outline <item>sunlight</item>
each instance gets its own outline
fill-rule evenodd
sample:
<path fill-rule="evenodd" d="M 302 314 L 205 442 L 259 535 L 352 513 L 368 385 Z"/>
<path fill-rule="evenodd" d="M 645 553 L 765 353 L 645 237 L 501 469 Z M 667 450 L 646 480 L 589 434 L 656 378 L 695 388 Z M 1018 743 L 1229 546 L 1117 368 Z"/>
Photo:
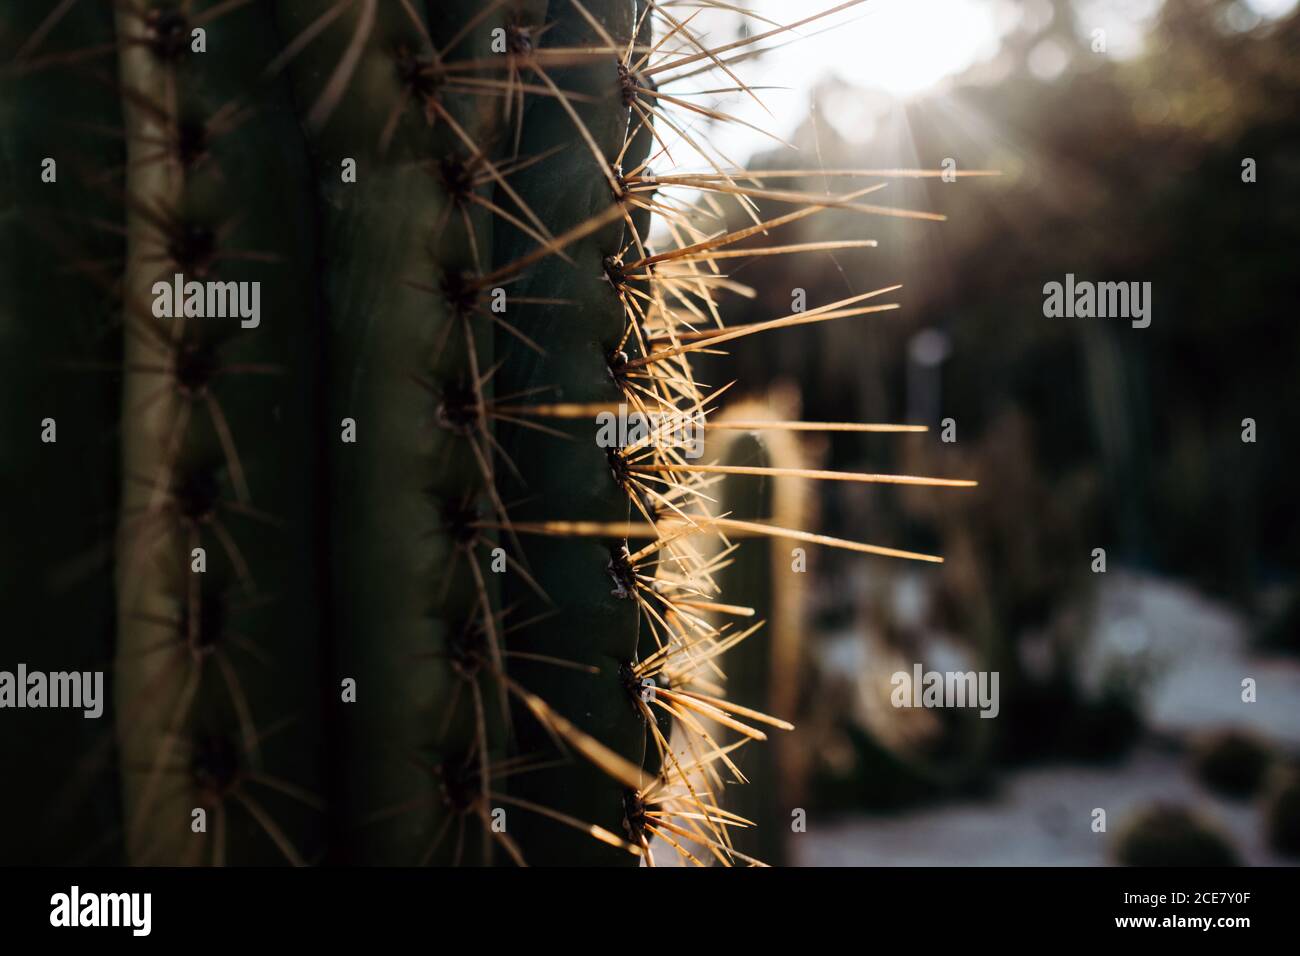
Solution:
<path fill-rule="evenodd" d="M 744 81 L 759 90 L 772 114 L 768 116 L 745 96 L 727 96 L 727 108 L 748 121 L 781 136 L 791 136 L 807 116 L 815 87 L 833 77 L 847 89 L 874 89 L 889 97 L 906 98 L 927 92 L 976 63 L 995 56 L 1008 25 L 1008 4 L 985 0 L 873 0 L 795 32 L 788 42 L 766 44 L 763 54 L 743 64 Z M 711 129 L 709 139 L 721 155 L 741 164 L 757 151 L 774 145 L 772 140 L 740 124 L 721 124 Z M 755 0 L 745 5 L 754 14 L 749 20 L 749 32 L 763 32 L 776 23 L 789 23 L 811 7 L 833 6 L 829 1 L 806 6 L 787 0 Z M 845 103 L 844 108 L 826 119 L 850 140 L 869 135 L 870 117 L 863 114 L 864 102 Z M 735 36 L 737 17 L 723 11 L 699 10 L 696 25 L 716 40 Z M 678 161 L 695 153 L 687 145 L 673 145 Z"/>
<path fill-rule="evenodd" d="M 773 54 L 768 66 L 795 67 L 779 70 L 784 77 L 801 76 L 810 83 L 822 72 L 833 72 L 854 85 L 877 88 L 898 94 L 915 94 L 997 52 L 998 39 L 996 5 L 972 0 L 872 0 L 852 16 L 840 19 L 852 26 L 817 33 Z M 761 0 L 753 6 L 759 14 L 776 20 L 789 19 L 791 4 L 786 0 Z"/>

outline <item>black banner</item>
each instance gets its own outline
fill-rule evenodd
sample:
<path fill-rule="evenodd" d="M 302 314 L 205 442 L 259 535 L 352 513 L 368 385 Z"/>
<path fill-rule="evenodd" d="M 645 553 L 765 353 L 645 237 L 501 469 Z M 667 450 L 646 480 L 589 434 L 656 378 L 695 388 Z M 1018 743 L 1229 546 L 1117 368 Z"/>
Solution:
<path fill-rule="evenodd" d="M 719 869 L 649 874 L 631 870 L 563 870 L 542 876 L 525 870 L 307 869 L 49 869 L 0 871 L 0 920 L 6 940 L 55 939 L 75 932 L 80 940 L 242 943 L 291 938 L 297 943 L 428 939 L 431 945 L 495 945 L 502 931 L 561 942 L 568 936 L 612 940 L 623 934 L 630 946 L 701 930 L 722 941 L 769 933 L 777 924 L 821 935 L 826 931 L 917 941 L 1064 938 L 1130 935 L 1150 941 L 1168 933 L 1182 942 L 1195 935 L 1226 942 L 1241 932 L 1278 931 L 1293 920 L 1294 871 L 1283 869 L 1220 870 L 800 869 L 724 873 Z"/>

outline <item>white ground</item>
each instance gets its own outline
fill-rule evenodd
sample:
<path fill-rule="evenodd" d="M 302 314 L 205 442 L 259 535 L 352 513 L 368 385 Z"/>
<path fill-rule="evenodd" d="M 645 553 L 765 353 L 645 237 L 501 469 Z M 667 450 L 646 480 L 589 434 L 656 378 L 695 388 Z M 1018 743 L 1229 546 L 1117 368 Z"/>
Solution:
<path fill-rule="evenodd" d="M 1111 862 L 1112 836 L 1135 810 L 1156 800 L 1180 802 L 1203 813 L 1227 834 L 1245 862 L 1256 866 L 1296 863 L 1268 852 L 1257 805 L 1226 801 L 1207 792 L 1188 772 L 1186 757 L 1143 744 L 1125 763 L 1107 767 L 1046 766 L 1009 773 L 1002 778 L 997 796 L 987 801 L 944 805 L 893 816 L 860 816 L 830 820 L 809 819 L 807 833 L 791 835 L 794 862 L 804 866 L 897 865 L 1103 865 Z M 1292 753 L 1300 747 L 1300 665 L 1294 659 L 1264 658 L 1247 649 L 1245 623 L 1227 609 L 1182 586 L 1151 578 L 1112 572 L 1101 595 L 1096 659 L 1139 653 L 1155 663 L 1158 674 L 1147 699 L 1148 726 L 1165 737 L 1185 738 L 1201 730 L 1228 725 L 1251 728 Z M 1109 834 L 1093 833 L 1090 826 L 1094 807 L 1105 807 Z M 1240 687 L 1244 676 L 1257 680 L 1257 702 L 1242 703 Z"/>

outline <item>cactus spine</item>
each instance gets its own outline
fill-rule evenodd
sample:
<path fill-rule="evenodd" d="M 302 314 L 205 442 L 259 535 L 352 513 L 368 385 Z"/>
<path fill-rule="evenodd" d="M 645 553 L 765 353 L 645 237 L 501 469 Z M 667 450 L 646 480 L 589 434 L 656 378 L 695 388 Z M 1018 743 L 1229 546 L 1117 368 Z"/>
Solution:
<path fill-rule="evenodd" d="M 760 187 L 741 169 L 658 179 L 650 170 L 674 136 L 694 142 L 677 110 L 699 117 L 699 107 L 662 89 L 727 65 L 730 53 L 784 32 L 778 27 L 711 50 L 665 5 L 649 0 L 276 0 L 272 3 L 127 1 L 112 14 L 62 3 L 42 22 L 15 21 L 33 47 L 67 29 L 75 56 L 112 62 L 102 117 L 118 117 L 124 158 L 101 142 L 98 161 L 119 175 L 77 227 L 111 266 L 97 285 L 121 292 L 122 334 L 99 350 L 120 377 L 120 445 L 113 564 L 116 740 L 126 858 L 133 863 L 653 863 L 652 842 L 690 862 L 756 862 L 729 834 L 749 822 L 721 805 L 721 785 L 744 775 L 730 754 L 788 723 L 729 700 L 720 661 L 758 629 L 709 618 L 753 615 L 718 598 L 727 563 L 705 543 L 717 534 L 779 535 L 900 558 L 933 558 L 767 526 L 763 500 L 743 506 L 758 522 L 720 516 L 708 491 L 735 469 L 696 462 L 674 429 L 702 420 L 715 395 L 691 374 L 691 354 L 755 332 L 893 308 L 859 304 L 892 286 L 749 327 L 725 327 L 715 298 L 726 246 L 833 206 L 888 213 L 853 201 L 875 187 L 830 197 Z M 80 201 L 72 190 L 8 197 L 1 208 L 6 243 L 24 215 L 51 221 Z M 209 317 L 184 282 L 259 295 L 252 323 Z M 669 421 L 612 443 L 591 442 L 591 416 L 615 409 Z M 4 312 L 0 332 L 51 358 L 61 351 L 59 331 L 23 327 L 24 298 Z M 37 135 L 27 122 L 5 148 L 6 169 L 29 175 Z M 719 233 L 715 192 L 744 203 L 755 224 Z M 63 632 L 93 629 L 97 605 L 49 618 Z M 59 311 L 85 310 L 94 281 L 59 288 Z M 665 185 L 709 196 L 708 208 L 655 200 Z M 735 489 L 785 473 L 780 462 L 736 473 Z M 797 211 L 760 222 L 754 199 L 799 205 Z M 964 484 L 904 476 L 838 475 L 844 480 Z M 664 254 L 649 248 L 653 213 L 663 217 Z M 62 412 L 80 434 L 95 430 L 95 415 Z M 90 498 L 59 520 L 86 527 Z M 42 477 L 59 458 L 47 455 L 21 474 Z M 72 92 L 53 84 L 37 91 L 61 102 Z"/>
<path fill-rule="evenodd" d="M 310 310 L 310 204 L 301 143 L 284 84 L 258 82 L 279 45 L 268 8 L 249 4 L 213 16 L 193 15 L 187 5 L 120 6 L 116 15 L 127 149 L 120 519 L 116 559 L 118 603 L 115 678 L 128 859 L 136 863 L 308 862 L 322 849 L 317 622 L 311 487 L 314 381 L 308 356 L 316 348 Z M 261 296 L 256 327 L 207 315 L 211 294 L 158 307 L 175 283 L 240 283 Z"/>

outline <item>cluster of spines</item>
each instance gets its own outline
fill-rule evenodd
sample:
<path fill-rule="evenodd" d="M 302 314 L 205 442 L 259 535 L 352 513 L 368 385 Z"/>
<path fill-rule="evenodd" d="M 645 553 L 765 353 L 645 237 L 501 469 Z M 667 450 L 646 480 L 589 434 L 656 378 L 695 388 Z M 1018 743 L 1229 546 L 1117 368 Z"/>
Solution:
<path fill-rule="evenodd" d="M 313 623 L 280 614 L 251 636 L 232 628 L 231 616 L 269 606 L 307 608 L 318 576 L 351 597 L 334 621 L 334 669 L 385 700 L 346 731 L 343 810 L 354 860 L 490 863 L 498 845 L 516 862 L 638 859 L 652 864 L 655 838 L 690 862 L 757 862 L 733 848 L 728 831 L 750 823 L 722 806 L 723 773 L 744 779 L 729 754 L 786 722 L 726 699 L 721 656 L 757 631 L 751 608 L 727 604 L 716 583 L 740 536 L 763 535 L 919 560 L 938 558 L 717 514 L 710 489 L 731 475 L 787 477 L 783 468 L 699 464 L 660 429 L 624 448 L 553 447 L 596 412 L 617 408 L 705 427 L 721 393 L 696 382 L 690 357 L 754 333 L 894 309 L 867 301 L 897 289 L 886 287 L 750 326 L 724 327 L 717 293 L 748 291 L 723 272 L 729 258 L 870 246 L 870 239 L 728 248 L 829 208 L 931 219 L 936 215 L 859 203 L 884 183 L 832 196 L 771 187 L 721 157 L 707 173 L 657 174 L 675 140 L 711 157 L 690 121 L 743 122 L 673 91 L 701 74 L 722 75 L 752 97 L 730 67 L 791 28 L 776 27 L 714 49 L 656 0 L 533 0 L 441 3 L 281 0 L 272 5 L 125 4 L 117 16 L 129 159 L 122 185 L 129 248 L 123 299 L 127 345 L 122 524 L 118 551 L 120 716 L 132 857 L 191 861 L 195 845 L 221 863 L 230 800 L 280 855 L 297 864 L 316 858 L 320 826 L 302 813 L 284 825 L 248 794 L 253 783 L 314 811 L 320 770 L 308 759 L 291 781 L 257 766 L 265 738 L 305 724 L 298 751 L 318 751 L 314 714 L 253 715 L 245 682 L 226 657 L 240 647 L 296 668 L 275 686 L 314 685 L 319 647 L 292 647 L 285 632 L 317 633 Z M 248 396 L 217 399 L 218 376 L 286 376 L 294 339 L 326 357 L 329 421 L 355 431 L 328 454 L 331 569 L 302 567 L 268 588 L 257 565 L 320 544 L 308 530 L 311 503 L 285 498 L 290 444 Z M 220 276 L 228 265 L 277 270 L 276 333 L 214 341 L 187 323 L 158 324 L 142 294 L 157 276 Z M 302 220 L 239 207 L 241 186 L 313 209 L 282 150 L 288 89 L 297 102 L 315 162 L 321 248 L 301 236 Z M 237 28 L 257 40 L 215 79 L 186 55 L 191 27 Z M 220 837 L 203 843 L 177 827 L 152 832 L 166 791 L 169 819 L 180 804 L 215 808 Z M 251 560 L 222 522 L 222 511 L 275 528 Z M 795 470 L 791 477 L 963 486 L 963 481 Z M 910 432 L 911 426 L 763 422 L 764 429 Z M 319 338 L 303 248 L 327 268 L 319 297 L 327 334 Z M 194 576 L 189 559 L 205 541 L 224 554 L 220 572 Z M 159 649 L 142 638 L 150 627 L 174 641 L 172 666 L 140 666 Z M 542 827 L 496 828 L 494 808 L 524 808 Z M 738 200 L 752 224 L 728 230 L 719 199 Z M 498 589 L 481 563 L 498 552 L 513 572 Z M 543 756 L 555 746 L 584 756 L 588 771 Z M 794 212 L 763 220 L 757 202 L 793 204 Z M 818 175 L 926 175 L 918 171 L 839 170 Z M 467 822 L 482 827 L 481 851 L 465 851 Z M 650 248 L 651 216 L 659 217 L 665 253 Z M 275 158 L 266 169 L 239 152 L 256 147 Z M 773 170 L 760 180 L 804 177 L 808 171 Z M 231 171 L 220 146 L 240 136 Z M 199 708 L 199 686 L 226 690 Z M 237 73 L 261 52 L 267 70 Z M 275 32 L 293 38 L 271 54 Z M 792 26 L 854 6 L 852 0 Z"/>
<path fill-rule="evenodd" d="M 834 196 L 764 188 L 746 171 L 716 167 L 710 174 L 655 175 L 650 167 L 671 155 L 670 136 L 696 145 L 688 130 L 665 109 L 676 105 L 698 114 L 700 109 L 663 89 L 699 71 L 686 68 L 703 61 L 734 78 L 726 62 L 659 3 L 643 5 L 636 44 L 615 36 L 581 3 L 569 4 L 594 32 L 590 52 L 614 60 L 621 102 L 630 112 L 628 129 L 616 153 L 602 148 L 601 138 L 583 125 L 580 104 L 547 80 L 555 105 L 580 128 L 576 147 L 592 153 L 585 175 L 603 182 L 626 227 L 620 246 L 601 250 L 600 276 L 617 298 L 622 330 L 605 355 L 607 374 L 617 388 L 615 397 L 601 401 L 536 401 L 511 407 L 513 416 L 590 422 L 595 413 L 619 410 L 668 423 L 630 444 L 605 450 L 606 474 L 626 500 L 627 522 L 564 514 L 562 494 L 552 494 L 512 523 L 513 531 L 565 539 L 602 538 L 609 542 L 607 568 L 615 598 L 635 603 L 640 623 L 635 655 L 618 663 L 624 693 L 641 719 L 631 745 L 614 748 L 642 767 L 637 787 L 626 779 L 626 764 L 586 747 L 585 752 L 626 786 L 623 817 L 624 846 L 652 864 L 651 838 L 662 839 L 687 860 L 750 861 L 732 846 L 729 829 L 750 824 L 721 807 L 722 771 L 744 780 L 729 754 L 744 741 L 766 739 L 762 726 L 788 729 L 790 724 L 726 699 L 719 663 L 724 652 L 755 633 L 760 624 L 734 622 L 752 616 L 752 609 L 725 604 L 715 579 L 734 549 L 727 536 L 764 534 L 897 557 L 938 561 L 936 557 L 852 542 L 715 513 L 709 488 L 727 475 L 786 475 L 780 468 L 701 464 L 691 460 L 677 435 L 685 423 L 703 423 L 724 388 L 709 391 L 695 380 L 689 356 L 755 332 L 895 309 L 896 305 L 861 304 L 898 287 L 888 287 L 749 327 L 724 328 L 715 295 L 719 290 L 746 291 L 723 273 L 721 263 L 734 255 L 823 251 L 873 244 L 865 239 L 732 251 L 724 247 L 828 208 L 938 220 L 934 214 L 860 204 L 856 200 L 884 184 Z M 786 476 L 963 487 L 971 482 L 887 475 L 846 475 L 797 469 Z M 737 230 L 709 228 L 720 219 L 714 193 L 739 198 L 754 224 Z M 759 426 L 786 430 L 919 431 L 917 426 L 766 422 Z M 655 195 L 667 185 L 704 193 L 704 204 L 680 204 Z M 649 246 L 649 214 L 661 216 L 670 251 L 656 254 Z M 761 220 L 754 199 L 795 204 L 795 213 Z M 721 744 L 718 727 L 739 733 L 737 743 Z M 570 634 L 568 646 L 581 648 L 588 633 Z M 774 171 L 772 179 L 808 175 L 807 171 Z M 568 695 L 557 690 L 554 699 L 563 710 Z M 721 553 L 706 543 L 721 535 Z M 728 115 L 704 110 L 711 118 L 731 121 Z M 838 171 L 839 175 L 871 175 L 873 171 Z M 533 520 L 531 515 L 548 509 L 552 517 Z M 569 545 L 575 564 L 585 556 Z M 653 23 L 662 39 L 649 41 Z M 596 680 L 613 680 L 598 669 Z"/>

